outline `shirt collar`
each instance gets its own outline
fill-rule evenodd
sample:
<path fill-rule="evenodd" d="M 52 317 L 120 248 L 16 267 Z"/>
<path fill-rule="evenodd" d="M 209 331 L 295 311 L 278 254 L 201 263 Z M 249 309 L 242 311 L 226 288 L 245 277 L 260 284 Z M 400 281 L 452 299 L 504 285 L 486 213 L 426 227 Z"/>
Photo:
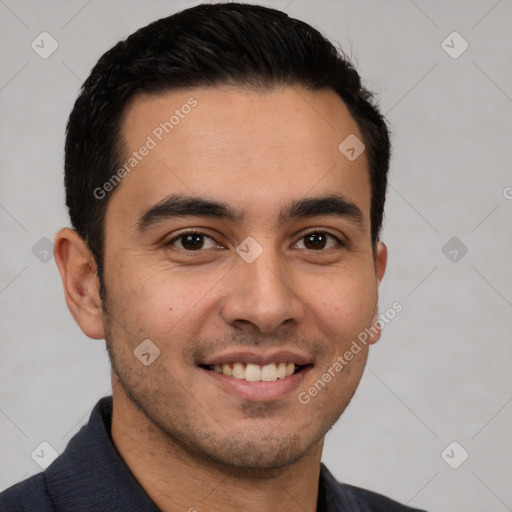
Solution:
<path fill-rule="evenodd" d="M 112 397 L 104 397 L 97 403 L 92 412 L 88 423 L 71 439 L 62 455 L 48 468 L 45 474 L 48 491 L 58 510 L 79 510 L 85 512 L 113 510 L 112 505 L 116 504 L 115 509 L 127 512 L 155 512 L 159 510 L 140 485 L 122 459 L 114 445 L 111 438 Z"/>

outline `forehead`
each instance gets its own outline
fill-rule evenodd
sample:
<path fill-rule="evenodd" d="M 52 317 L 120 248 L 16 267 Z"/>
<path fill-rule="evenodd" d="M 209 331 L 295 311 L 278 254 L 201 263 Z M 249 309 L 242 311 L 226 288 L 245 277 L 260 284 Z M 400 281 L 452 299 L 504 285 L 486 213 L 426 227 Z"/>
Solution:
<path fill-rule="evenodd" d="M 126 110 L 121 133 L 124 146 L 126 173 L 111 201 L 130 205 L 128 213 L 146 208 L 170 194 L 179 193 L 198 195 L 224 201 L 249 211 L 251 203 L 271 214 L 274 204 L 311 195 L 339 192 L 355 201 L 365 214 L 369 214 L 370 194 L 368 167 L 365 153 L 352 162 L 339 150 L 339 145 L 349 137 L 362 138 L 357 125 L 343 102 L 334 91 L 309 91 L 296 87 L 288 87 L 261 92 L 226 87 L 189 89 L 154 95 L 140 95 L 134 98 Z"/>

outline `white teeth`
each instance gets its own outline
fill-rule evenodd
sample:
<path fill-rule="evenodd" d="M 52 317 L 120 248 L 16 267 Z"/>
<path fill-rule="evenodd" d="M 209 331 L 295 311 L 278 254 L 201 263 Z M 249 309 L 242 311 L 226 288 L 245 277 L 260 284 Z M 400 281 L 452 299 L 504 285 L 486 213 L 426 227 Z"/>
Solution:
<path fill-rule="evenodd" d="M 223 364 L 222 367 L 222 373 L 224 373 L 224 375 L 231 376 L 232 376 L 232 370 L 230 365 L 228 364 Z"/>
<path fill-rule="evenodd" d="M 252 382 L 256 382 L 260 381 L 261 373 L 261 367 L 258 365 L 249 363 L 246 367 L 245 374 L 245 380 Z"/>
<path fill-rule="evenodd" d="M 264 381 L 273 381 L 277 380 L 277 373 L 276 364 L 272 363 L 261 367 L 261 380 Z"/>
<path fill-rule="evenodd" d="M 277 376 L 280 380 L 281 379 L 286 377 L 286 363 L 279 363 L 278 367 L 277 368 Z"/>
<path fill-rule="evenodd" d="M 210 368 L 217 372 L 241 380 L 245 380 L 251 382 L 270 382 L 290 376 L 295 373 L 296 367 L 295 363 L 272 363 L 265 365 L 261 365 L 250 363 L 235 362 L 235 363 L 214 364 Z"/>
<path fill-rule="evenodd" d="M 232 376 L 235 378 L 240 379 L 242 380 L 245 379 L 245 370 L 242 362 L 237 362 L 233 364 Z"/>

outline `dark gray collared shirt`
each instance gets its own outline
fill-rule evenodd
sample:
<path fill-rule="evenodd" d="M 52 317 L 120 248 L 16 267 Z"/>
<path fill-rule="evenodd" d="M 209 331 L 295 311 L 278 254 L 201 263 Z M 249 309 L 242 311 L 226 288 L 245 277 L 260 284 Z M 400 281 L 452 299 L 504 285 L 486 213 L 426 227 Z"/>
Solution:
<path fill-rule="evenodd" d="M 0 512 L 159 512 L 159 510 L 139 484 L 118 453 L 111 439 L 112 397 L 105 397 L 98 402 L 92 412 L 89 421 L 70 441 L 64 452 L 43 472 L 33 476 L 11 487 L 0 494 Z M 406 507 L 378 494 L 337 482 L 322 463 L 319 484 L 319 494 L 317 512 L 420 512 L 419 510 Z"/>

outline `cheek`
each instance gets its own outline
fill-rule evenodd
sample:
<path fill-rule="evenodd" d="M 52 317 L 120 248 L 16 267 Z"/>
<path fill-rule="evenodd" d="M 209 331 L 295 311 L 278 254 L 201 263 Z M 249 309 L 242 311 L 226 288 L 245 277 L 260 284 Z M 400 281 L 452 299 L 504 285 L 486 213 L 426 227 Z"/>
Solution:
<path fill-rule="evenodd" d="M 331 339 L 335 339 L 339 343 L 347 341 L 369 326 L 373 318 L 377 302 L 377 290 L 375 279 L 370 274 L 367 278 L 361 270 L 346 271 L 315 282 L 315 287 L 312 282 L 304 281 L 304 289 L 309 291 L 303 295 L 305 302 L 322 328 L 326 330 L 325 334 Z"/>
<path fill-rule="evenodd" d="M 131 340 L 130 345 L 139 343 L 143 338 L 149 338 L 162 348 L 168 346 L 171 339 L 173 350 L 180 351 L 179 343 L 185 343 L 183 335 L 192 336 L 200 327 L 204 321 L 204 308 L 208 301 L 208 293 L 219 279 L 212 275 L 193 275 L 187 271 L 156 267 L 141 263 L 137 263 L 130 267 L 126 265 L 111 273 L 107 289 L 109 308 L 116 323 L 121 324 Z"/>
<path fill-rule="evenodd" d="M 314 294 L 308 293 L 308 308 L 312 313 L 316 327 L 322 331 L 329 346 L 319 358 L 317 369 L 299 397 L 300 404 L 311 404 L 318 411 L 318 415 L 324 415 L 328 423 L 335 422 L 349 403 L 360 381 L 368 356 L 369 344 L 361 341 L 359 337 L 371 324 L 374 316 L 377 299 L 377 291 L 374 279 L 361 277 L 361 271 L 345 273 L 339 272 L 337 278 L 326 280 Z"/>

